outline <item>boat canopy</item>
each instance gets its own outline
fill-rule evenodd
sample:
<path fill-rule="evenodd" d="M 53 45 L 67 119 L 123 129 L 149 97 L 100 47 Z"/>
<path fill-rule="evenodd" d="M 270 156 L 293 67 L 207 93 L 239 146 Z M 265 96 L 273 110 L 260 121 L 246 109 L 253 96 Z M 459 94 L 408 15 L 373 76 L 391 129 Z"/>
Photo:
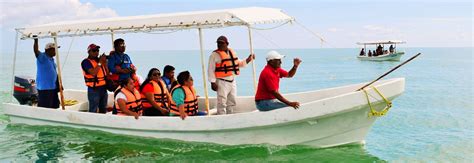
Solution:
<path fill-rule="evenodd" d="M 68 37 L 92 35 L 98 35 L 116 33 L 158 32 L 198 28 L 216 28 L 232 26 L 249 26 L 259 24 L 284 23 L 291 22 L 296 19 L 284 13 L 281 9 L 256 7 L 248 7 L 246 8 L 240 8 L 217 10 L 187 12 L 136 16 L 122 17 L 118 17 L 99 19 L 71 21 L 58 22 L 16 29 L 20 34 L 20 39 L 28 39 L 35 35 L 39 38 L 49 38 L 53 37 L 53 33 L 58 37 Z"/>
<path fill-rule="evenodd" d="M 395 40 L 384 40 L 382 41 L 371 41 L 361 42 L 357 42 L 357 45 L 371 45 L 386 44 L 402 44 L 406 43 L 405 41 Z"/>

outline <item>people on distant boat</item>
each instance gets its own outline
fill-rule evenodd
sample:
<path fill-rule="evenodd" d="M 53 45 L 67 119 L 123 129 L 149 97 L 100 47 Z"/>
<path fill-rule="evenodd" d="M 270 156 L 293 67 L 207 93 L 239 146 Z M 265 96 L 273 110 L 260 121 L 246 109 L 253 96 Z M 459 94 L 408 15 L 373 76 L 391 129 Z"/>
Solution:
<path fill-rule="evenodd" d="M 177 77 L 178 85 L 177 85 L 172 89 L 171 93 L 172 99 L 171 97 L 170 114 L 172 116 L 179 116 L 184 120 L 187 116 L 202 115 L 206 115 L 206 113 L 198 110 L 198 103 L 197 94 L 193 86 L 193 79 L 190 74 L 188 70 L 183 72 L 179 73 Z"/>
<path fill-rule="evenodd" d="M 163 72 L 163 76 L 161 77 L 162 79 L 165 83 L 168 90 L 168 91 L 172 91 L 171 90 L 172 87 L 171 87 L 173 83 L 177 82 L 174 76 L 175 70 L 175 68 L 174 67 L 170 65 L 166 65 L 164 68 Z"/>
<path fill-rule="evenodd" d="M 263 111 L 268 111 L 285 107 L 290 106 L 296 109 L 299 108 L 299 102 L 294 101 L 290 101 L 285 98 L 280 94 L 279 90 L 279 86 L 280 78 L 290 78 L 294 76 L 296 72 L 298 67 L 302 61 L 298 58 L 294 58 L 293 63 L 294 64 L 291 70 L 288 72 L 281 68 L 281 60 L 284 56 L 275 51 L 270 51 L 267 55 L 266 60 L 267 64 L 260 74 L 259 79 L 257 91 L 255 96 L 255 100 L 256 104 L 258 110 Z"/>
<path fill-rule="evenodd" d="M 384 54 L 389 54 L 389 51 L 388 50 L 384 50 L 383 53 Z"/>
<path fill-rule="evenodd" d="M 237 88 L 236 84 L 235 77 L 240 74 L 240 68 L 245 67 L 248 63 L 254 59 L 254 54 L 250 54 L 245 61 L 239 60 L 236 52 L 232 49 L 228 47 L 229 43 L 227 38 L 224 36 L 220 36 L 217 40 L 217 49 L 213 51 L 209 58 L 208 67 L 208 79 L 211 84 L 211 89 L 217 92 L 217 114 L 232 114 L 236 106 L 236 96 Z"/>
<path fill-rule="evenodd" d="M 114 109 L 113 113 L 118 115 L 133 116 L 137 119 L 139 118 L 139 117 L 142 113 L 142 107 L 141 96 L 138 90 L 136 89 L 135 88 L 134 84 L 134 80 L 130 78 L 126 78 L 126 79 L 119 81 L 120 85 L 114 93 L 115 104 L 114 105 Z"/>
<path fill-rule="evenodd" d="M 115 89 L 118 85 L 118 81 L 128 78 L 133 78 L 132 74 L 136 73 L 136 68 L 133 64 L 128 54 L 125 53 L 126 47 L 125 42 L 123 39 L 119 38 L 114 41 L 114 51 L 110 52 L 110 55 L 108 59 L 108 67 L 111 73 L 110 78 L 113 82 L 114 83 L 111 89 L 110 87 L 109 90 L 115 90 Z"/>
<path fill-rule="evenodd" d="M 360 56 L 365 56 L 365 49 L 363 47 L 362 50 L 360 52 Z"/>
<path fill-rule="evenodd" d="M 379 44 L 376 50 L 376 55 L 374 56 L 382 55 L 383 53 L 383 46 L 382 48 L 381 44 Z"/>
<path fill-rule="evenodd" d="M 371 50 L 368 50 L 368 57 L 371 57 L 372 55 L 372 54 Z"/>
<path fill-rule="evenodd" d="M 169 112 L 171 97 L 166 86 L 164 81 L 160 78 L 161 74 L 158 68 L 152 68 L 149 72 L 146 79 L 141 85 L 139 90 L 142 98 L 143 116 L 168 116 Z"/>
<path fill-rule="evenodd" d="M 389 49 L 390 53 L 394 53 L 395 48 L 394 47 L 393 45 L 390 45 Z"/>
<path fill-rule="evenodd" d="M 56 50 L 55 52 L 56 47 L 55 43 L 50 43 L 46 44 L 44 53 L 39 50 L 38 40 L 37 36 L 33 36 L 34 38 L 34 43 L 33 48 L 36 59 L 37 72 L 36 75 L 36 85 L 38 92 L 38 106 L 48 108 L 59 108 L 59 104 L 60 104 L 58 96 L 59 88 L 58 78 L 56 70 L 56 65 L 54 59 L 56 55 Z M 57 48 L 61 48 L 58 45 Z"/>
<path fill-rule="evenodd" d="M 372 56 L 377 56 L 376 52 L 377 51 L 373 50 Z"/>
<path fill-rule="evenodd" d="M 89 112 L 97 113 L 96 112 L 102 113 L 106 113 L 108 95 L 106 87 L 106 76 L 108 73 L 106 56 L 104 54 L 99 57 L 99 51 L 100 47 L 94 44 L 90 44 L 87 49 L 88 57 L 84 59 L 81 63 L 81 65 L 84 77 L 85 83 L 87 87 L 87 93 L 89 105 Z"/>

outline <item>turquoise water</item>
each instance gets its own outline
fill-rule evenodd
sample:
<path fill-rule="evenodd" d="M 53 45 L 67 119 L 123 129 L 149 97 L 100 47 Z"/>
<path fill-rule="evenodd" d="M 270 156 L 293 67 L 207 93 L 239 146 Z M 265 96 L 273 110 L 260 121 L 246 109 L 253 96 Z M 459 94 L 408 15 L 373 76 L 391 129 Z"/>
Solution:
<path fill-rule="evenodd" d="M 240 161 L 244 162 L 279 161 L 311 162 L 315 161 L 354 162 L 415 161 L 472 162 L 474 150 L 473 71 L 473 48 L 405 48 L 406 54 L 401 60 L 405 60 L 419 52 L 423 53 L 420 57 L 391 74 L 387 78 L 406 77 L 406 92 L 394 101 L 394 106 L 387 115 L 377 120 L 366 139 L 366 144 L 319 149 L 302 146 L 249 145 L 229 146 L 205 143 L 194 143 L 163 139 L 153 139 L 111 134 L 104 132 L 70 128 L 20 125 L 10 125 L 7 116 L 2 114 L 3 106 L 0 107 L 0 161 L 77 161 L 81 160 L 98 161 L 124 160 L 129 161 L 157 160 L 164 161 Z M 401 62 L 374 62 L 357 60 L 358 49 L 301 49 L 297 50 L 279 50 L 287 56 L 283 61 L 283 68 L 291 68 L 293 57 L 300 57 L 303 61 L 294 79 L 286 79 L 281 82 L 281 91 L 286 93 L 312 90 L 370 81 Z M 144 77 L 150 67 L 162 67 L 166 64 L 173 64 L 179 70 L 190 70 L 193 75 L 198 92 L 203 92 L 201 72 L 198 51 L 130 51 L 131 58 L 139 68 L 139 73 Z M 66 58 L 65 52 L 61 52 L 62 57 L 61 63 L 65 63 L 63 75 L 65 88 L 76 89 L 85 89 L 79 65 L 85 54 L 73 52 Z M 2 53 L 1 65 L 0 102 L 10 101 L 9 91 L 11 78 L 11 53 Z M 33 54 L 29 52 L 20 52 L 17 62 L 16 74 L 35 76 L 36 67 Z M 251 79 L 252 73 L 251 67 L 246 67 L 238 79 L 238 95 L 251 95 L 253 83 Z M 264 65 L 264 54 L 269 50 L 256 50 L 258 74 Z M 240 57 L 244 57 L 247 52 L 240 49 Z"/>

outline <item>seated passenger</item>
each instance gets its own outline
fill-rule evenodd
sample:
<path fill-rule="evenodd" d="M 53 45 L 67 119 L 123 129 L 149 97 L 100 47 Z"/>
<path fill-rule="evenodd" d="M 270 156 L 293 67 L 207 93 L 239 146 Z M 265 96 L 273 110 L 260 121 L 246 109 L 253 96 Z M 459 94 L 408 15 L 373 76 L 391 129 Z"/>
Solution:
<path fill-rule="evenodd" d="M 152 68 L 149 72 L 146 79 L 140 87 L 139 89 L 141 94 L 142 100 L 143 112 L 143 116 L 162 116 L 169 115 L 169 103 L 171 100 L 168 90 L 165 84 L 160 78 L 161 72 L 156 68 Z"/>
<path fill-rule="evenodd" d="M 142 111 L 141 97 L 139 92 L 135 89 L 134 84 L 134 80 L 130 78 L 126 78 L 120 82 L 120 85 L 114 93 L 115 104 L 114 105 L 114 111 L 113 113 L 118 115 L 133 116 L 134 116 L 136 120 L 141 115 Z"/>
<path fill-rule="evenodd" d="M 198 103 L 197 94 L 193 86 L 193 79 L 188 71 L 186 71 L 179 73 L 177 77 L 178 83 L 172 90 L 171 93 L 172 98 L 171 102 L 170 113 L 171 116 L 179 116 L 184 120 L 187 116 L 202 115 L 206 115 L 206 113 L 204 112 L 198 111 Z"/>
<path fill-rule="evenodd" d="M 372 53 L 370 49 L 368 52 L 368 57 L 371 57 L 372 55 Z"/>
<path fill-rule="evenodd" d="M 360 53 L 360 56 L 365 56 L 365 49 L 363 47 Z"/>

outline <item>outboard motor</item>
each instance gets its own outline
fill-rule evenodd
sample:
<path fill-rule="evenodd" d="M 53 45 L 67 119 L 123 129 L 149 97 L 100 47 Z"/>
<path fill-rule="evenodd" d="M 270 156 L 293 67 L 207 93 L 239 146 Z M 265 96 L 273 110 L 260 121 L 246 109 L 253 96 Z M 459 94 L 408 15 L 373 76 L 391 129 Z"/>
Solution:
<path fill-rule="evenodd" d="M 38 93 L 36 87 L 35 81 L 33 78 L 22 76 L 15 76 L 14 85 L 14 91 L 13 95 L 16 99 L 21 105 L 36 105 L 38 101 Z"/>

